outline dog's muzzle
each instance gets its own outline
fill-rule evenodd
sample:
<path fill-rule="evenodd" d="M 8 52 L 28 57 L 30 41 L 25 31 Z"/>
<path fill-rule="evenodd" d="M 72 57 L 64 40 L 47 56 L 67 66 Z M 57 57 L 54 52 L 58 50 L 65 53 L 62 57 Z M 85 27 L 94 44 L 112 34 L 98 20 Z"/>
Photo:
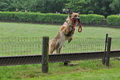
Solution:
<path fill-rule="evenodd" d="M 80 18 L 72 18 L 72 20 L 75 24 L 75 22 L 80 22 Z"/>

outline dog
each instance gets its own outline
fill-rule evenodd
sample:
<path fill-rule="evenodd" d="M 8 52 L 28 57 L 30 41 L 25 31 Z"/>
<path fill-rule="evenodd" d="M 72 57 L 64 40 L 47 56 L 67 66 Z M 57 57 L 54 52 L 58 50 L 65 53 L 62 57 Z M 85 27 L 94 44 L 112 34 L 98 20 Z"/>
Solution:
<path fill-rule="evenodd" d="M 70 43 L 73 37 L 75 31 L 75 27 L 78 25 L 79 25 L 78 32 L 82 32 L 82 25 L 80 20 L 79 13 L 75 13 L 71 11 L 70 11 L 66 20 L 60 28 L 59 32 L 58 33 L 54 38 L 49 41 L 49 54 L 52 54 L 56 49 L 56 53 L 60 53 L 62 47 L 65 41 L 68 40 L 68 43 Z"/>

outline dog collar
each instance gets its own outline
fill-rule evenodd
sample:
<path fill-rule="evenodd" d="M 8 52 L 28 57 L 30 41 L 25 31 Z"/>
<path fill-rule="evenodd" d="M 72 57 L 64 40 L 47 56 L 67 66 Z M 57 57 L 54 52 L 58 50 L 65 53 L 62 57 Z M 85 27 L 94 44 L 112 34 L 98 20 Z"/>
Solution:
<path fill-rule="evenodd" d="M 79 23 L 78 32 L 82 32 L 82 25 L 80 21 L 80 19 L 78 19 L 72 18 L 71 21 L 74 22 L 74 26 L 73 24 L 72 28 L 74 31 L 77 24 L 78 23 Z M 65 22 L 68 23 L 67 19 Z"/>

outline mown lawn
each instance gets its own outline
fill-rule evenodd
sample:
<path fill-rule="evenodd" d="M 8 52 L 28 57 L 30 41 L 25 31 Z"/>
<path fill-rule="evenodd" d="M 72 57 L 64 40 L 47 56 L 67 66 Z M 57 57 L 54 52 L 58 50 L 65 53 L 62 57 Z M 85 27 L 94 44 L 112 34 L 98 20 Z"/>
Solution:
<path fill-rule="evenodd" d="M 42 44 L 42 37 L 45 36 L 49 36 L 51 40 L 58 32 L 60 27 L 60 25 L 55 25 L 37 24 L 13 23 L 8 23 L 0 22 L 0 45 L 0 56 L 5 56 L 22 55 L 40 54 L 41 54 Z M 73 40 L 68 44 L 66 40 L 66 42 L 62 49 L 62 52 L 60 53 L 65 53 L 82 52 L 100 51 L 103 51 L 104 49 L 105 37 L 106 33 L 108 33 L 110 37 L 115 38 L 112 41 L 113 45 L 112 46 L 112 50 L 118 50 L 120 45 L 119 43 L 120 41 L 120 29 L 111 28 L 97 27 L 83 27 L 83 31 L 82 33 L 78 33 L 76 29 L 76 31 Z"/>
<path fill-rule="evenodd" d="M 59 62 L 60 63 L 50 63 L 49 66 L 49 72 L 47 73 L 42 73 L 41 70 L 41 64 L 30 65 L 26 65 L 10 66 L 0 67 L 1 72 L 0 75 L 0 79 L 3 80 L 115 80 L 113 79 L 118 80 L 120 79 L 119 69 L 120 71 L 120 61 L 118 60 L 114 60 L 114 59 L 113 57 L 110 61 L 110 67 L 109 67 L 102 65 L 102 64 L 101 60 L 84 60 L 71 62 L 72 65 L 72 63 L 76 63 L 79 65 L 75 66 L 63 66 L 63 63 Z"/>
<path fill-rule="evenodd" d="M 84 72 L 80 72 L 72 73 L 57 75 L 58 76 L 54 75 L 49 77 L 38 78 L 28 79 L 25 80 L 115 80 L 113 79 L 118 80 L 120 79 L 120 75 L 119 72 L 120 68 L 113 68 L 111 69 L 106 69 L 94 70 L 96 71 L 92 70 L 94 71 Z"/>
<path fill-rule="evenodd" d="M 12 66 L 1 66 L 0 69 L 0 80 L 8 80 L 6 79 L 13 80 L 115 80 L 119 80 L 120 76 L 119 73 L 120 61 L 116 60 L 115 61 L 113 57 L 110 64 L 110 67 L 105 67 L 107 66 L 102 65 L 101 60 L 84 60 L 71 62 L 79 65 L 75 66 L 63 66 L 63 64 L 62 62 L 56 63 L 50 63 L 49 66 L 49 71 L 47 74 L 43 74 L 41 71 L 41 64 L 24 65 Z M 60 26 L 58 25 L 35 24 L 15 23 L 8 23 L 0 22 L 0 56 L 5 56 L 20 55 L 24 55 L 41 54 L 41 50 L 42 38 L 44 36 L 49 36 L 51 40 L 58 32 Z M 70 43 L 69 44 L 66 42 L 62 50 L 63 53 L 70 52 L 78 52 L 99 51 L 104 50 L 104 46 L 105 34 L 108 33 L 110 37 L 114 38 L 113 39 L 112 41 L 113 47 L 112 45 L 112 50 L 116 50 L 120 49 L 120 29 L 111 28 L 95 27 L 83 27 L 83 31 L 82 33 L 78 33 L 77 30 L 76 30 L 73 41 Z"/>
<path fill-rule="evenodd" d="M 27 24 L 23 23 L 10 23 L 0 22 L 0 35 L 1 35 L 0 37 L 37 37 L 50 36 L 48 37 L 53 38 L 58 32 L 61 25 L 54 25 L 38 24 L 29 24 L 25 23 Z M 120 29 L 111 28 L 101 27 L 83 27 L 83 31 L 82 33 L 78 33 L 76 29 L 76 31 L 74 37 L 75 39 L 84 38 L 105 38 L 105 34 L 108 33 L 110 37 L 115 38 L 120 38 Z"/>

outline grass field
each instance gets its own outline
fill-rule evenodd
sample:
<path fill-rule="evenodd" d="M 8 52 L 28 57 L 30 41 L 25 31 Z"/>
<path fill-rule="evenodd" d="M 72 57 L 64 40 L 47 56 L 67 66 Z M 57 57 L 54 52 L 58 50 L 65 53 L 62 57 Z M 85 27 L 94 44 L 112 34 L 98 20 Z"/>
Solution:
<path fill-rule="evenodd" d="M 60 27 L 60 25 L 49 25 L 41 24 L 43 25 L 37 24 L 13 23 L 5 23 L 1 22 L 0 25 L 0 45 L 0 56 L 5 56 L 22 55 L 40 54 L 41 54 L 42 44 L 42 37 L 45 36 L 49 36 L 51 40 L 58 32 Z M 78 34 L 77 29 L 74 36 L 74 39 L 69 44 L 66 42 L 62 49 L 62 52 L 60 53 L 65 53 L 82 52 L 98 51 L 102 51 L 104 50 L 104 46 L 105 38 L 106 33 L 108 33 L 110 37 L 115 38 L 117 38 L 112 41 L 113 43 L 112 50 L 116 50 L 120 48 L 119 45 L 120 47 L 119 41 L 120 43 L 120 29 L 109 28 L 95 27 L 83 27 L 83 32 Z"/>
<path fill-rule="evenodd" d="M 118 80 L 120 79 L 119 70 L 120 65 L 120 61 L 116 60 L 115 61 L 113 57 L 110 63 L 110 67 L 105 67 L 107 66 L 102 65 L 101 60 L 95 59 L 97 60 L 85 60 L 70 62 L 78 64 L 77 66 L 63 66 L 63 64 L 62 62 L 56 63 L 50 63 L 49 66 L 49 73 L 45 74 L 44 75 L 41 71 L 41 64 L 26 65 L 10 66 L 1 66 L 0 69 L 0 80 L 115 80 L 113 79 Z M 42 41 L 41 41 L 43 36 L 49 36 L 51 40 L 58 32 L 60 26 L 58 25 L 35 24 L 15 23 L 8 23 L 0 22 L 0 56 L 22 55 L 39 54 L 41 54 L 41 47 Z M 74 52 L 95 51 L 99 51 L 104 50 L 104 45 L 105 35 L 107 32 L 111 38 L 112 36 L 113 40 L 112 44 L 113 44 L 112 48 L 113 50 L 120 49 L 120 29 L 111 28 L 95 27 L 83 27 L 83 31 L 82 33 L 78 33 L 76 30 L 73 41 L 69 44 L 66 42 L 62 50 L 64 52 Z"/>
<path fill-rule="evenodd" d="M 76 63 L 79 65 L 75 66 L 63 66 L 63 63 L 59 62 L 60 63 L 50 63 L 49 66 L 49 72 L 45 74 L 41 72 L 41 64 L 27 65 L 10 66 L 0 67 L 0 71 L 1 71 L 0 75 L 0 79 L 3 80 L 115 80 L 113 79 L 118 80 L 120 79 L 119 69 L 120 71 L 120 61 L 112 59 L 110 62 L 110 67 L 105 67 L 107 66 L 102 65 L 101 60 L 85 60 L 70 62 L 72 63 Z"/>
<path fill-rule="evenodd" d="M 60 26 L 61 25 L 51 25 L 41 24 L 43 25 L 39 24 L 29 24 L 25 23 L 27 24 L 23 23 L 8 23 L 0 22 L 0 33 L 1 37 L 37 37 L 50 36 L 48 37 L 52 38 L 58 33 Z M 82 33 L 78 33 L 76 30 L 74 37 L 75 39 L 84 38 L 105 38 L 105 34 L 108 33 L 110 37 L 115 38 L 120 38 L 120 29 L 111 28 L 95 27 L 83 27 L 83 31 Z"/>

